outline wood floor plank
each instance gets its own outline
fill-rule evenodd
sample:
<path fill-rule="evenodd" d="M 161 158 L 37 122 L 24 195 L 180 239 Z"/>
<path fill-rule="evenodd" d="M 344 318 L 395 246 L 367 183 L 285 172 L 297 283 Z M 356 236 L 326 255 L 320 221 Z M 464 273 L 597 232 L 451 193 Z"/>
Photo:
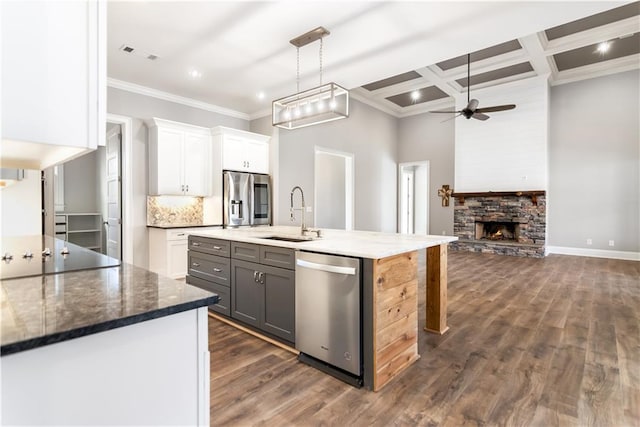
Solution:
<path fill-rule="evenodd" d="M 421 358 L 378 393 L 354 388 L 300 362 L 290 353 L 214 319 L 210 319 L 211 383 L 211 421 L 214 426 L 418 426 L 455 425 L 512 426 L 640 426 L 640 262 L 553 255 L 542 259 L 526 259 L 497 255 L 449 252 L 448 257 L 448 323 L 451 330 L 442 336 L 418 331 L 418 351 Z M 425 322 L 425 256 L 418 253 L 418 323 Z"/>

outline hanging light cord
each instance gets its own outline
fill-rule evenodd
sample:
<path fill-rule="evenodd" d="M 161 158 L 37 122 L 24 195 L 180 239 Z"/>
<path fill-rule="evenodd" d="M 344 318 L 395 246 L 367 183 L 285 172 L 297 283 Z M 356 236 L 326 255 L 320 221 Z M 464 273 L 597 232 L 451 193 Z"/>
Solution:
<path fill-rule="evenodd" d="M 319 72 L 320 78 L 320 86 L 322 86 L 323 78 L 323 38 L 320 38 L 319 60 L 320 68 L 320 74 Z"/>
<path fill-rule="evenodd" d="M 298 47 L 296 48 L 297 52 L 297 76 L 296 80 L 297 88 L 296 93 L 299 93 L 300 91 L 300 48 Z"/>

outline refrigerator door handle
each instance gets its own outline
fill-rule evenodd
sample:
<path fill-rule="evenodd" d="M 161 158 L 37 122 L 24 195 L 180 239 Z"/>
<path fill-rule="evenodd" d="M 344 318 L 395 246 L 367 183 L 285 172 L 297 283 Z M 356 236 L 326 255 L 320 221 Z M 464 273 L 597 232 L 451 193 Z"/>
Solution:
<path fill-rule="evenodd" d="M 321 264 L 299 259 L 296 260 L 296 265 L 302 267 L 321 271 L 341 274 L 348 275 L 356 275 L 356 268 L 350 267 L 337 266 L 325 264 Z"/>

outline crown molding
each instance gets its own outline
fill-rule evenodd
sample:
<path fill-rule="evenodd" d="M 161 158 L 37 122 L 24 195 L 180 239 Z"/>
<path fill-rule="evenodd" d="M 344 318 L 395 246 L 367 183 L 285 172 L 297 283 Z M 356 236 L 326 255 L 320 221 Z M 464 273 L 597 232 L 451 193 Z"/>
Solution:
<path fill-rule="evenodd" d="M 272 108 L 270 108 L 266 109 L 260 110 L 250 114 L 249 116 L 249 120 L 253 121 L 254 120 L 269 116 L 271 116 L 272 112 Z"/>
<path fill-rule="evenodd" d="M 172 102 L 199 109 L 246 120 L 251 120 L 251 116 L 245 113 L 197 100 L 173 94 L 148 87 L 132 83 L 111 78 L 107 78 L 107 86 L 118 89 L 171 102 Z"/>

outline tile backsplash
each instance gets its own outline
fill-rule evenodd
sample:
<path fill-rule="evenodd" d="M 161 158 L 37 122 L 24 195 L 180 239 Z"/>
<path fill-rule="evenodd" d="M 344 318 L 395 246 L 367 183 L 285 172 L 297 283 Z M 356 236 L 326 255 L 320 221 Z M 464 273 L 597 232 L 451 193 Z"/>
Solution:
<path fill-rule="evenodd" d="M 203 197 L 174 196 L 147 196 L 147 225 L 152 226 L 192 226 L 203 225 Z"/>

